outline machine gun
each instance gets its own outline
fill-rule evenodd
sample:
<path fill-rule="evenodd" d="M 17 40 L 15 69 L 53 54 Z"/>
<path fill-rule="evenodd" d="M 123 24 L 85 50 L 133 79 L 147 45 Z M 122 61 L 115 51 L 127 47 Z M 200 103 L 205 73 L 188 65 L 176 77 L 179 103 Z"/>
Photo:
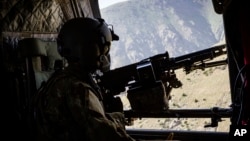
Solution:
<path fill-rule="evenodd" d="M 114 69 L 104 73 L 100 78 L 99 81 L 100 86 L 110 93 L 114 95 L 127 90 L 127 96 L 133 111 L 138 113 L 142 112 L 151 113 L 155 113 L 169 110 L 168 102 L 170 98 L 170 93 L 173 88 L 178 88 L 182 86 L 182 83 L 176 78 L 175 70 L 183 68 L 186 73 L 187 74 L 194 70 L 199 69 L 205 70 L 205 68 L 217 66 L 227 64 L 227 60 L 216 61 L 212 62 L 207 62 L 217 57 L 226 54 L 226 45 L 219 45 L 206 49 L 174 58 L 170 58 L 168 52 L 150 57 L 139 62 L 122 67 Z"/>

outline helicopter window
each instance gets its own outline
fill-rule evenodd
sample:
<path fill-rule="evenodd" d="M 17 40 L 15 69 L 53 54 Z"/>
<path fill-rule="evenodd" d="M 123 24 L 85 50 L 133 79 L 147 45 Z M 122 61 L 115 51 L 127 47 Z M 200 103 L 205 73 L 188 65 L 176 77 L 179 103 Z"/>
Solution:
<path fill-rule="evenodd" d="M 118 68 L 130 64 L 138 62 L 144 59 L 167 51 L 170 58 L 177 58 L 184 55 L 196 52 L 216 46 L 225 44 L 225 39 L 222 15 L 216 14 L 211 1 L 171 1 L 149 0 L 139 1 L 125 0 L 119 1 L 108 6 L 103 2 L 107 0 L 99 0 L 99 5 L 101 9 L 101 15 L 106 21 L 114 26 L 114 32 L 120 36 L 120 41 L 112 42 L 111 57 L 111 64 L 112 69 Z M 217 126 L 211 125 L 211 117 L 200 118 L 201 113 L 215 113 L 221 109 L 226 109 L 230 107 L 231 101 L 228 71 L 227 64 L 201 69 L 197 69 L 187 74 L 183 70 L 183 68 L 175 70 L 176 77 L 184 84 L 178 88 L 173 88 L 170 95 L 169 105 L 169 109 L 182 111 L 181 110 L 186 109 L 191 110 L 186 113 L 187 117 L 178 117 L 178 113 L 174 118 L 135 118 L 134 122 L 132 126 L 127 126 L 127 128 L 143 128 L 183 130 L 193 130 L 216 131 L 222 132 L 229 131 L 229 118 L 223 118 L 217 117 L 221 122 Z M 121 94 L 125 110 L 130 109 L 131 105 L 126 97 L 126 92 Z M 227 56 L 224 54 L 211 60 L 211 62 L 215 61 L 226 60 Z M 192 111 L 194 109 L 199 109 L 196 111 Z"/>

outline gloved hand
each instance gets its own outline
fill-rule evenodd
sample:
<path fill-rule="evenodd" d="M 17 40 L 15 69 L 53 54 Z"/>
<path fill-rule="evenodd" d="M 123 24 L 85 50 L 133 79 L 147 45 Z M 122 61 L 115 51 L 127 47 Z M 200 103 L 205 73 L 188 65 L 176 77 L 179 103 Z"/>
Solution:
<path fill-rule="evenodd" d="M 115 112 L 111 113 L 106 113 L 106 117 L 110 120 L 112 121 L 118 126 L 124 129 L 125 129 L 126 122 L 125 119 L 124 114 L 120 112 Z"/>

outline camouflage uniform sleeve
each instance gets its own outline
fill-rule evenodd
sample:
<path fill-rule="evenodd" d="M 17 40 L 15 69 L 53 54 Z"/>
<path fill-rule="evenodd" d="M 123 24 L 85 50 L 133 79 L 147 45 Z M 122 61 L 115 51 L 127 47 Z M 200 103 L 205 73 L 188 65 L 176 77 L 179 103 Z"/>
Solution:
<path fill-rule="evenodd" d="M 125 127 L 123 123 L 123 115 L 120 113 L 114 113 L 110 115 L 110 114 L 105 115 L 105 113 L 101 103 L 94 93 L 88 88 L 81 83 L 78 83 L 73 85 L 71 96 L 69 96 L 69 102 L 68 100 L 70 110 L 72 113 L 74 119 L 80 127 L 82 127 L 83 132 L 85 132 L 88 137 L 87 138 L 92 141 L 134 141 L 134 139 L 129 136 L 126 132 Z"/>

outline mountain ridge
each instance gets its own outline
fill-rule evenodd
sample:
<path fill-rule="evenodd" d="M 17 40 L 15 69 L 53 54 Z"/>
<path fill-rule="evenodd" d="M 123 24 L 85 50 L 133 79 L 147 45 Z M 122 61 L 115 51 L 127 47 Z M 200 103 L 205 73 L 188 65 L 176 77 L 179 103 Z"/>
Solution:
<path fill-rule="evenodd" d="M 179 0 L 178 2 L 171 0 L 167 1 L 155 0 L 154 1 L 148 0 L 132 0 L 115 4 L 101 10 L 102 17 L 107 21 L 105 22 L 112 24 L 115 31 L 120 37 L 119 42 L 113 42 L 111 51 L 112 61 L 112 68 L 114 68 L 134 63 L 151 56 L 168 51 L 171 57 L 178 56 L 199 50 L 210 47 L 217 42 L 220 42 L 224 37 L 222 20 L 220 16 L 215 14 L 212 8 L 212 4 L 205 1 L 195 0 L 191 1 Z"/>

